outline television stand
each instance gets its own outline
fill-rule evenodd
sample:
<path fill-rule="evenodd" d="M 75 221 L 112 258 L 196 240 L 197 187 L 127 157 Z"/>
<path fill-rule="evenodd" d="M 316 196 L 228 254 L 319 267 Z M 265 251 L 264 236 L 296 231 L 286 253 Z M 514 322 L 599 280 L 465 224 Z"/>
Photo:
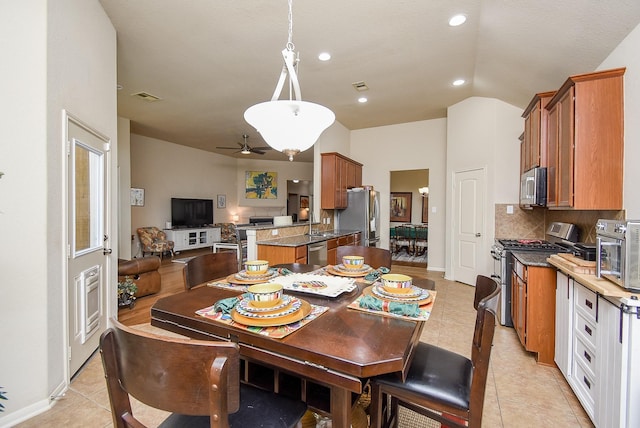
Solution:
<path fill-rule="evenodd" d="M 184 228 L 164 229 L 168 240 L 172 240 L 174 243 L 174 252 L 208 247 L 212 247 L 214 242 L 218 242 L 221 241 L 221 232 L 220 227 L 208 227 L 204 228 Z"/>

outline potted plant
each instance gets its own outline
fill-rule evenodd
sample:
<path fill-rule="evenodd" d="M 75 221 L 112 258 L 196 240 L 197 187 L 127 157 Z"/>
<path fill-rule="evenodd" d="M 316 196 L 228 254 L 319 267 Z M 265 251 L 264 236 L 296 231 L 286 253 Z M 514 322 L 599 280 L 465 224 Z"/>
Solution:
<path fill-rule="evenodd" d="M 3 389 L 4 388 L 0 387 L 0 400 L 8 400 L 8 398 L 6 396 L 6 391 L 3 391 Z M 0 412 L 4 412 L 4 406 L 0 401 Z"/>
<path fill-rule="evenodd" d="M 130 276 L 125 276 L 124 281 L 118 282 L 118 306 L 123 307 L 128 306 L 130 309 L 134 307 L 136 298 L 134 294 L 137 292 L 137 287 Z"/>

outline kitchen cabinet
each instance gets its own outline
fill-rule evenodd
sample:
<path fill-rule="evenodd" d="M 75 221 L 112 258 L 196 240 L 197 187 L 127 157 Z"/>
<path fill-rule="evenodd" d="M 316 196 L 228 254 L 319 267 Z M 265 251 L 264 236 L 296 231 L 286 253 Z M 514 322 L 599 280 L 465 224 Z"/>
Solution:
<path fill-rule="evenodd" d="M 359 246 L 361 241 L 361 232 L 342 236 L 338 238 L 329 239 L 327 242 L 327 262 L 329 265 L 333 265 L 341 263 L 341 260 L 337 260 L 337 247 L 342 246 Z"/>
<path fill-rule="evenodd" d="M 321 168 L 321 209 L 343 209 L 347 207 L 347 189 L 362 186 L 362 164 L 355 161 L 335 152 L 329 153 L 322 153 Z"/>
<path fill-rule="evenodd" d="M 596 427 L 636 427 L 640 418 L 640 369 L 635 362 L 640 361 L 640 313 L 638 300 L 633 298 L 605 297 L 579 281 L 583 281 L 558 270 L 556 292 L 557 302 L 563 301 L 562 305 L 557 304 L 556 309 L 568 313 L 556 316 L 556 336 L 568 337 L 567 346 L 556 349 L 556 362 L 586 412 Z M 569 364 L 567 373 L 562 368 Z"/>
<path fill-rule="evenodd" d="M 268 260 L 270 265 L 294 263 L 307 263 L 307 245 L 290 246 L 262 245 L 258 244 L 257 247 L 257 256 L 259 260 Z"/>
<path fill-rule="evenodd" d="M 533 98 L 525 110 L 522 116 L 525 120 L 523 139 L 521 146 L 521 174 L 535 167 L 547 167 L 547 129 L 548 111 L 545 107 L 555 94 L 555 91 L 536 94 Z"/>
<path fill-rule="evenodd" d="M 219 227 L 215 227 L 213 228 L 191 229 L 164 229 L 168 240 L 174 241 L 174 251 L 177 252 L 181 251 L 207 247 L 212 247 L 214 242 L 221 242 L 221 231 Z"/>
<path fill-rule="evenodd" d="M 548 102 L 545 108 L 548 112 L 547 127 L 547 207 L 559 209 L 600 210 L 622 210 L 623 164 L 624 137 L 623 132 L 623 83 L 624 67 L 600 72 L 571 76 Z"/>
<path fill-rule="evenodd" d="M 527 351 L 536 353 L 536 359 L 539 364 L 553 365 L 555 350 L 555 307 L 556 273 L 554 269 L 548 267 L 528 266 L 524 264 L 514 256 L 514 261 L 512 275 L 512 316 L 515 328 L 520 341 Z"/>
<path fill-rule="evenodd" d="M 557 271 L 556 278 L 556 294 L 555 331 L 555 343 L 554 360 L 559 369 L 567 380 L 571 375 L 571 365 L 572 357 L 571 352 L 572 348 L 573 328 L 573 279 L 560 271 Z"/>

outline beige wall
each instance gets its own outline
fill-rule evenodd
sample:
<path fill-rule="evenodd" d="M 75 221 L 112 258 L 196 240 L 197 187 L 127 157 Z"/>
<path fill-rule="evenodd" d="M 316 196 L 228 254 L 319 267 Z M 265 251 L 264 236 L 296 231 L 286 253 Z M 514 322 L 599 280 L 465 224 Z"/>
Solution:
<path fill-rule="evenodd" d="M 119 190 L 118 225 L 119 244 L 118 249 L 118 258 L 128 260 L 132 258 L 132 243 L 130 234 L 131 228 L 131 212 L 130 199 L 131 177 L 130 138 L 130 120 L 123 118 L 118 118 L 118 186 Z"/>
<path fill-rule="evenodd" d="M 428 170 L 423 169 L 419 170 L 390 171 L 390 192 L 411 192 L 412 196 L 412 210 L 410 223 L 417 224 L 422 224 L 422 206 L 423 202 L 428 203 L 428 198 L 423 198 L 421 194 L 418 192 L 418 188 L 428 186 L 429 180 L 429 174 Z M 399 222 L 390 222 L 391 227 L 403 224 Z"/>
<path fill-rule="evenodd" d="M 6 411 L 0 414 L 0 426 L 10 426 L 48 408 L 51 396 L 62 392 L 67 381 L 66 339 L 66 271 L 65 144 L 63 137 L 63 108 L 112 139 L 113 156 L 117 156 L 116 126 L 116 38 L 114 29 L 97 1 L 75 0 L 25 0 L 18 2 L 0 2 L 0 16 L 6 17 L 0 27 L 0 43 L 4 66 L 0 68 L 0 113 L 3 119 L 0 129 L 0 171 L 6 173 L 0 181 L 0 270 L 1 274 L 0 321 L 0 384 L 7 393 Z M 107 282 L 115 272 L 114 264 L 108 267 Z M 108 219 L 116 226 L 115 208 Z M 113 185 L 111 198 L 117 198 L 117 187 Z M 112 236 L 112 245 L 117 245 L 117 236 Z M 113 161 L 113 178 L 117 176 Z"/>
<path fill-rule="evenodd" d="M 495 206 L 496 202 L 517 204 L 519 197 L 518 188 L 519 184 L 519 159 L 520 147 L 518 138 L 523 129 L 522 110 L 496 99 L 474 97 L 465 100 L 448 108 L 447 141 L 447 189 L 452 189 L 454 172 L 483 168 L 486 172 L 484 219 L 483 230 L 479 231 L 484 238 L 479 254 L 484 260 L 480 262 L 478 274 L 489 275 L 493 270 L 493 261 L 490 255 L 490 248 L 494 241 L 495 231 Z M 447 192 L 446 250 L 446 278 L 453 280 L 451 238 L 454 218 L 452 192 Z"/>
<path fill-rule="evenodd" d="M 445 188 L 446 148 L 447 140 L 446 133 L 447 119 L 436 119 L 388 126 L 355 130 L 351 132 L 351 157 L 363 164 L 363 184 L 373 185 L 376 190 L 380 191 L 381 207 L 390 207 L 390 183 L 391 171 L 429 169 L 430 206 L 437 211 L 429 213 L 429 270 L 443 271 L 445 264 L 444 254 L 445 242 Z M 390 215 L 389 210 L 382 208 L 381 213 L 381 246 L 389 249 L 389 237 Z"/>
<path fill-rule="evenodd" d="M 269 161 L 249 159 L 245 160 L 187 147 L 164 141 L 131 133 L 131 187 L 141 188 L 145 189 L 145 206 L 130 206 L 131 218 L 130 234 L 134 236 L 132 255 L 138 255 L 138 245 L 136 229 L 143 226 L 156 226 L 164 229 L 166 222 L 171 220 L 171 210 L 170 201 L 173 197 L 214 199 L 214 222 L 232 222 L 234 213 L 239 215 L 239 223 L 247 223 L 249 216 L 269 216 L 286 214 L 286 181 L 295 178 L 303 180 L 311 180 L 313 172 L 313 163 L 281 161 Z M 273 171 L 278 173 L 278 198 L 258 200 L 246 198 L 244 193 L 245 171 Z M 217 208 L 217 195 L 226 195 L 226 208 Z"/>

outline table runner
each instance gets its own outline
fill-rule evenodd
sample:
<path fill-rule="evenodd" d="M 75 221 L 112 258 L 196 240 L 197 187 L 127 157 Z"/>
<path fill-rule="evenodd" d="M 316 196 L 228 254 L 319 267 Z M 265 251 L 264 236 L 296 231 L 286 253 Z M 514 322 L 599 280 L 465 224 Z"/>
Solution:
<path fill-rule="evenodd" d="M 214 309 L 215 304 L 208 307 L 196 311 L 197 314 L 206 318 L 245 330 L 258 334 L 273 338 L 282 338 L 296 331 L 326 312 L 330 308 L 323 306 L 311 304 L 311 313 L 301 320 L 294 323 L 281 326 L 266 327 L 248 326 L 237 322 L 232 319 L 230 314 L 226 314 L 221 312 L 216 312 Z"/>

